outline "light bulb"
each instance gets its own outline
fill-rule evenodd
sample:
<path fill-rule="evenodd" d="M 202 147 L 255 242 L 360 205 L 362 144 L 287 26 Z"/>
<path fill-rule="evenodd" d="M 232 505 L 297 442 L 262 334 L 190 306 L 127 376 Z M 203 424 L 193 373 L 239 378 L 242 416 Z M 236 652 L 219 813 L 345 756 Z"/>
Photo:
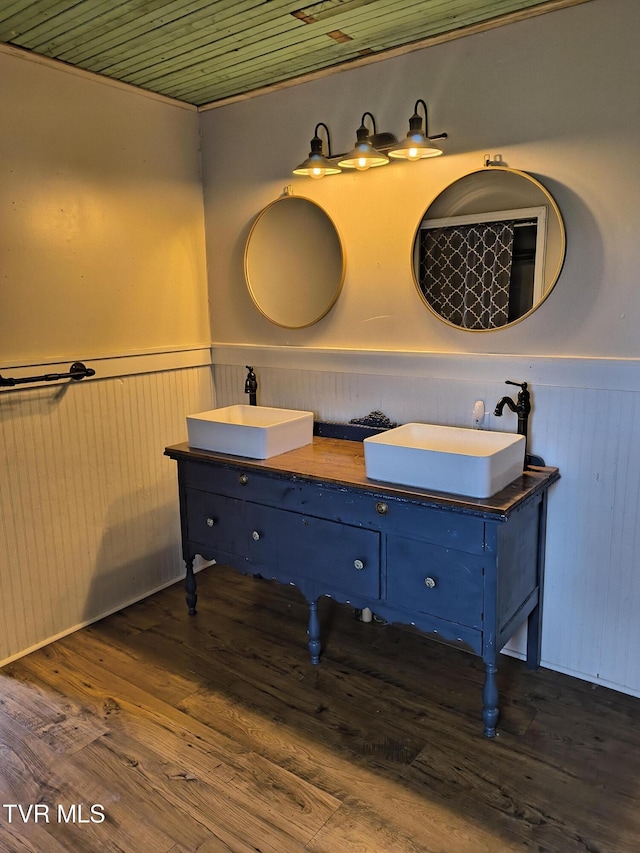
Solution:
<path fill-rule="evenodd" d="M 311 178 L 316 179 L 321 179 L 325 174 L 325 170 L 319 167 L 313 167 L 309 173 Z"/>
<path fill-rule="evenodd" d="M 357 170 L 364 171 L 369 168 L 369 162 L 367 158 L 363 157 L 359 157 L 356 162 L 355 167 Z"/>
<path fill-rule="evenodd" d="M 407 159 L 411 161 L 415 161 L 419 159 L 420 159 L 419 153 L 417 148 L 413 147 L 411 147 L 408 151 Z"/>

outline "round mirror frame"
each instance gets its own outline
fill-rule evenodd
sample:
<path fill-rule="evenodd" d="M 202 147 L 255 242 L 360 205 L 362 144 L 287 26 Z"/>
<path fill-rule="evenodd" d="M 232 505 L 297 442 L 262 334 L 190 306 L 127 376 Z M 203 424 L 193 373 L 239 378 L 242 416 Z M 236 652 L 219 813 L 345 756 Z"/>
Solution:
<path fill-rule="evenodd" d="M 275 325 L 289 329 L 300 329 L 309 327 L 323 318 L 335 304 L 341 292 L 346 272 L 346 258 L 341 238 L 334 222 L 322 207 L 312 200 L 302 196 L 295 196 L 287 191 L 260 211 L 253 223 L 246 240 L 244 252 L 244 277 L 251 300 L 261 315 Z M 260 289 L 268 293 L 271 286 L 282 287 L 282 281 L 270 275 L 268 283 L 258 282 L 256 278 L 256 259 L 250 259 L 252 239 L 256 247 L 259 236 L 264 242 L 265 236 L 260 232 L 276 210 L 280 214 L 284 209 L 282 204 L 293 202 L 313 206 L 306 211 L 313 221 L 307 220 L 304 234 L 291 237 L 288 232 L 286 243 L 276 244 L 273 239 L 274 235 L 271 231 L 267 236 L 269 251 L 281 255 L 268 262 L 271 269 L 285 270 L 284 275 L 291 275 L 299 280 L 311 276 L 310 269 L 317 279 L 322 271 L 318 269 L 318 256 L 322 257 L 324 251 L 333 250 L 333 255 L 329 259 L 325 299 L 315 294 L 317 304 L 307 317 L 301 317 L 299 322 L 285 321 L 272 306 L 265 305 L 265 299 L 260 297 Z M 308 230 L 314 221 L 320 225 L 315 235 Z M 300 221 L 302 227 L 302 217 L 295 217 Z"/>
<path fill-rule="evenodd" d="M 440 321 L 456 329 L 466 332 L 495 332 L 512 327 L 533 314 L 548 297 L 555 286 L 562 270 L 566 254 L 566 233 L 563 218 L 555 200 L 546 188 L 530 174 L 504 166 L 486 165 L 455 180 L 442 190 L 432 201 L 425 211 L 415 231 L 411 247 L 411 268 L 415 286 L 421 299 L 434 316 Z M 443 317 L 429 302 L 421 287 L 416 267 L 416 244 L 424 221 L 428 219 L 429 211 L 448 193 L 456 186 L 483 173 L 507 173 L 515 177 L 520 177 L 541 192 L 549 207 L 549 214 L 555 216 L 558 246 L 556 251 L 557 257 L 554 272 L 545 279 L 544 292 L 531 308 L 515 319 L 502 325 L 485 329 L 466 328 Z M 458 200 L 457 212 L 462 202 Z M 545 264 L 549 256 L 545 252 Z M 435 218 L 444 218 L 441 213 Z"/>

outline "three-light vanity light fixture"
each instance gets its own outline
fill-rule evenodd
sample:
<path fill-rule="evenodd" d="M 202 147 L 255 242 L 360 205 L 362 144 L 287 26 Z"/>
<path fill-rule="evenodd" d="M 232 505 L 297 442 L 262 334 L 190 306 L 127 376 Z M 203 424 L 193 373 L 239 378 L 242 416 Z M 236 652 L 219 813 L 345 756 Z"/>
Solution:
<path fill-rule="evenodd" d="M 307 159 L 293 170 L 293 174 L 321 178 L 325 176 L 338 174 L 345 170 L 353 169 L 364 171 L 371 168 L 390 164 L 390 159 L 415 161 L 440 155 L 444 152 L 435 140 L 447 139 L 447 133 L 432 136 L 428 136 L 428 119 L 427 106 L 424 100 L 420 99 L 415 102 L 413 115 L 409 118 L 409 130 L 405 139 L 399 142 L 393 134 L 388 132 L 378 133 L 374 115 L 368 111 L 363 114 L 361 124 L 356 133 L 356 142 L 354 148 L 346 154 L 332 155 L 329 129 L 323 121 L 316 125 L 313 138 L 310 144 L 311 150 Z M 319 135 L 321 127 L 326 132 L 327 150 L 325 155 L 323 148 L 323 142 Z M 418 111 L 421 106 L 424 112 L 424 131 L 422 117 Z M 368 117 L 372 126 L 371 133 L 365 122 Z"/>

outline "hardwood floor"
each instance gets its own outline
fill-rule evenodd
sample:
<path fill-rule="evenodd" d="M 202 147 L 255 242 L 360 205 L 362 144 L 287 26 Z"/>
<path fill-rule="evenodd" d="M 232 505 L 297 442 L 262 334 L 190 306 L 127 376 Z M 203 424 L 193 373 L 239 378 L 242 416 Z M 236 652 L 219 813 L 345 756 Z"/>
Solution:
<path fill-rule="evenodd" d="M 481 661 L 402 628 L 356 621 L 351 610 L 324 599 L 320 605 L 325 648 L 320 667 L 311 666 L 305 645 L 306 605 L 295 589 L 240 575 L 223 566 L 199 573 L 198 616 L 187 617 L 181 583 L 0 670 L 0 850 L 4 853 L 91 853 L 98 850 L 134 853 L 307 852 L 318 853 L 497 853 L 515 850 L 606 853 L 640 851 L 640 700 L 548 671 L 528 672 L 523 663 L 501 656 L 499 680 L 503 706 L 498 738 L 484 740 L 480 717 Z"/>

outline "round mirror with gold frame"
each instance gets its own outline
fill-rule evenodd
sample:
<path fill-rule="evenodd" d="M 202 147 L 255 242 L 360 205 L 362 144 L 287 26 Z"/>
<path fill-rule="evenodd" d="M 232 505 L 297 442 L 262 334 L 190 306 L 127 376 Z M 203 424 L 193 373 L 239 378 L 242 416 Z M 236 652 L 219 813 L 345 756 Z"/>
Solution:
<path fill-rule="evenodd" d="M 329 312 L 339 296 L 345 276 L 345 259 L 341 239 L 331 218 L 318 204 L 306 198 L 285 194 L 271 203 L 260 212 L 252 226 L 246 242 L 244 257 L 244 274 L 249 293 L 258 311 L 274 324 L 291 329 L 304 328 L 317 322 Z"/>
<path fill-rule="evenodd" d="M 548 296 L 558 279 L 564 262 L 566 243 L 564 223 L 556 202 L 544 186 L 529 174 L 503 166 L 488 165 L 457 180 L 440 193 L 425 212 L 414 237 L 412 263 L 415 283 L 424 302 L 438 318 L 457 328 L 474 331 L 492 331 L 510 326 L 529 316 Z"/>

